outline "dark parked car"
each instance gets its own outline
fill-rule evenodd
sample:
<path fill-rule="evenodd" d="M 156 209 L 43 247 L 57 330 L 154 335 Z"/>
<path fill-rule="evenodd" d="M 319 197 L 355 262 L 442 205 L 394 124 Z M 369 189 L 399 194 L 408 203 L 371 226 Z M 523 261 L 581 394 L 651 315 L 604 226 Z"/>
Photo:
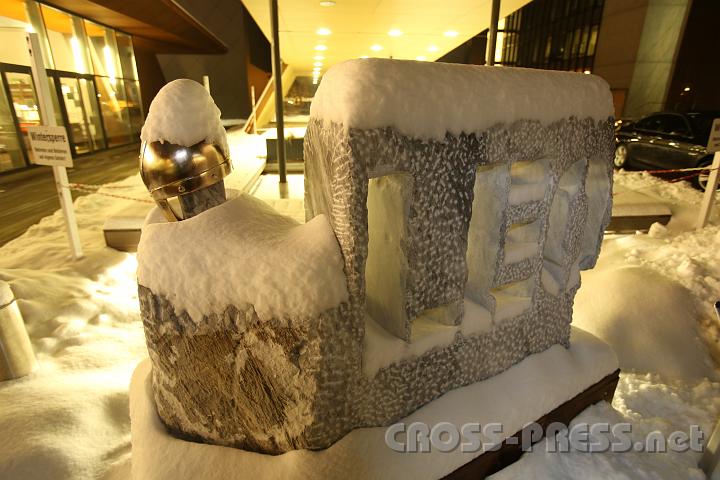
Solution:
<path fill-rule="evenodd" d="M 614 162 L 616 168 L 639 169 L 672 169 L 708 166 L 712 163 L 713 155 L 706 152 L 706 147 L 713 119 L 720 117 L 720 112 L 696 112 L 680 113 L 666 112 L 653 114 L 636 122 L 623 122 L 616 131 L 616 148 Z M 705 190 L 709 173 L 705 173 L 693 178 L 692 183 L 698 188 Z"/>

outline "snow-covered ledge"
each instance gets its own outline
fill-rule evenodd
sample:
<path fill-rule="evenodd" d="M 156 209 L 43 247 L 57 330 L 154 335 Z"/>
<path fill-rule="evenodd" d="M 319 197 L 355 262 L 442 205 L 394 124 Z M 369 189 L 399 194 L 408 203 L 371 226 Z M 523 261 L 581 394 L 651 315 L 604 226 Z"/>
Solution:
<path fill-rule="evenodd" d="M 130 389 L 130 408 L 133 451 L 132 479 L 177 480 L 204 480 L 234 478 L 240 471 L 245 478 L 412 478 L 416 480 L 441 478 L 479 456 L 482 452 L 464 453 L 458 450 L 448 453 L 401 454 L 385 446 L 385 427 L 356 429 L 328 448 L 320 451 L 295 450 L 276 456 L 255 453 L 233 448 L 190 442 L 176 438 L 168 433 L 157 415 L 154 404 L 150 376 L 150 363 L 146 360 L 139 365 L 133 376 Z M 613 350 L 605 343 L 583 330 L 573 328 L 569 349 L 556 345 L 540 353 L 532 355 L 502 373 L 488 379 L 451 391 L 399 421 L 409 423 L 418 421 L 433 425 L 443 421 L 459 425 L 470 422 L 488 423 L 500 421 L 509 437 L 528 423 L 538 419 L 616 370 L 619 364 Z"/>

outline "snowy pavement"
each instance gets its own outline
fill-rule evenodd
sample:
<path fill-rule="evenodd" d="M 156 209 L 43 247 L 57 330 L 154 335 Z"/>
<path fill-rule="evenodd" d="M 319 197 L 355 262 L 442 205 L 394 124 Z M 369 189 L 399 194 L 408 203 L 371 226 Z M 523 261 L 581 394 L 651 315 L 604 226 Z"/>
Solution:
<path fill-rule="evenodd" d="M 137 301 L 135 256 L 105 248 L 101 227 L 109 215 L 144 214 L 149 205 L 91 193 L 75 201 L 85 259 L 71 262 L 60 212 L 43 219 L 20 237 L 0 248 L 0 278 L 10 283 L 24 317 L 41 368 L 26 378 L 0 383 L 0 479 L 129 479 L 130 452 L 128 386 L 132 370 L 147 355 Z M 646 234 L 606 237 L 596 270 L 583 273 L 583 283 L 576 300 L 574 323 L 613 344 L 624 371 L 612 406 L 602 403 L 585 410 L 578 421 L 632 422 L 637 436 L 656 429 L 666 432 L 699 424 L 707 434 L 720 413 L 720 388 L 717 367 L 720 356 L 720 329 L 710 306 L 720 295 L 720 217 L 716 209 L 709 226 L 699 232 L 692 229 L 701 195 L 684 183 L 669 184 L 640 173 L 617 173 L 617 184 L 662 200 L 674 211 L 668 227 L 655 226 Z M 698 453 L 550 454 L 539 448 L 494 478 L 704 478 L 697 468 Z M 291 177 L 289 192 L 281 192 L 275 177 L 265 176 L 254 192 L 281 212 L 301 219 L 303 215 L 302 177 Z M 116 183 L 128 197 L 148 198 L 138 175 Z M 245 188 L 242 180 L 228 180 L 229 188 Z M 257 165 L 248 159 L 247 171 Z"/>

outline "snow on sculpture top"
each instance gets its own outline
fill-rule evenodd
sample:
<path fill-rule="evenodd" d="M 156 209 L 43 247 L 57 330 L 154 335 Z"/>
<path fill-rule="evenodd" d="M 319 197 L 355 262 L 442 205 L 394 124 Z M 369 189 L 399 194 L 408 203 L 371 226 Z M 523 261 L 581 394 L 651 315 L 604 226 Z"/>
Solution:
<path fill-rule="evenodd" d="M 281 216 L 265 203 L 252 197 L 242 195 L 183 222 L 149 224 L 145 226 L 138 252 L 138 282 L 171 300 L 177 312 L 187 311 L 191 319 L 197 323 L 205 317 L 222 314 L 229 305 L 252 305 L 261 320 L 301 318 L 318 314 L 348 300 L 341 256 L 334 236 L 325 216 L 321 215 L 302 225 L 290 218 Z M 205 255 L 190 255 L 197 245 L 206 250 Z M 198 276 L 196 272 L 212 272 L 213 276 Z"/>
<path fill-rule="evenodd" d="M 229 153 L 225 130 L 220 119 L 221 113 L 207 90 L 197 82 L 187 79 L 179 79 L 168 83 L 158 92 L 150 106 L 148 114 L 141 132 L 141 138 L 143 142 L 151 143 L 157 141 L 170 143 L 189 147 L 203 141 L 209 144 L 214 144 L 219 146 L 226 157 Z"/>
<path fill-rule="evenodd" d="M 570 72 L 545 71 L 533 69 L 494 67 L 470 67 L 463 65 L 430 62 L 398 61 L 383 59 L 353 59 L 334 66 L 324 76 L 311 105 L 311 117 L 342 124 L 346 128 L 370 129 L 390 126 L 411 137 L 442 140 L 448 132 L 454 135 L 476 133 L 498 124 L 522 119 L 539 121 L 544 125 L 572 116 L 604 121 L 613 115 L 613 107 L 607 83 L 601 77 Z"/>

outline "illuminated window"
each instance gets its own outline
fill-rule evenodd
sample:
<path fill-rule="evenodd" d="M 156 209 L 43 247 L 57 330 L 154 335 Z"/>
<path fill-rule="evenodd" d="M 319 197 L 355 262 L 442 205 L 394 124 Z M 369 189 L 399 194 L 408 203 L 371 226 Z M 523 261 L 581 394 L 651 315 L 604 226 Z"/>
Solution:
<path fill-rule="evenodd" d="M 91 72 L 90 68 L 86 38 L 82 20 L 61 11 L 42 5 L 41 10 L 55 69 L 59 70 L 84 74 Z"/>
<path fill-rule="evenodd" d="M 120 63 L 117 52 L 117 46 L 114 31 L 86 20 L 84 20 L 85 29 L 89 44 L 92 67 L 94 74 L 108 77 L 113 84 L 121 74 L 121 70 Z"/>
<path fill-rule="evenodd" d="M 30 58 L 26 46 L 25 35 L 27 31 L 33 29 L 28 21 L 24 2 L 21 0 L 3 0 L 0 4 L 0 62 L 21 65 L 30 65 Z"/>
<path fill-rule="evenodd" d="M 121 76 L 127 79 L 137 79 L 137 72 L 133 48 L 131 37 L 116 31 L 115 34 L 118 54 L 121 67 Z"/>

